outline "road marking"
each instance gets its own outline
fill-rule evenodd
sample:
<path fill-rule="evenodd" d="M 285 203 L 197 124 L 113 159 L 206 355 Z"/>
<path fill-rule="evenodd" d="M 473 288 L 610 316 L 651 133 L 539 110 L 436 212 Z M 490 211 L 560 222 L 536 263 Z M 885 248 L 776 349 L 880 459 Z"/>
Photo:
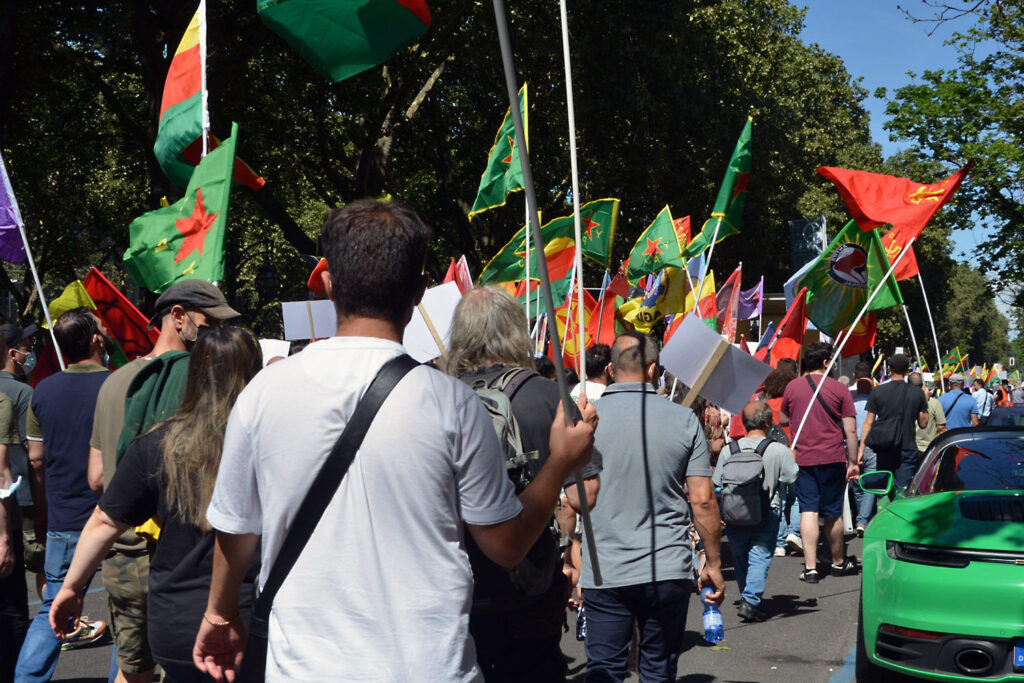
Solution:
<path fill-rule="evenodd" d="M 106 590 L 102 585 L 98 587 L 92 588 L 87 591 L 86 594 L 90 594 Z M 34 606 L 38 606 L 42 604 L 42 600 L 36 600 L 28 603 L 28 607 Z"/>
<path fill-rule="evenodd" d="M 830 678 L 828 683 L 850 683 L 854 681 L 855 673 L 856 645 L 854 645 L 843 660 L 843 667 Z"/>

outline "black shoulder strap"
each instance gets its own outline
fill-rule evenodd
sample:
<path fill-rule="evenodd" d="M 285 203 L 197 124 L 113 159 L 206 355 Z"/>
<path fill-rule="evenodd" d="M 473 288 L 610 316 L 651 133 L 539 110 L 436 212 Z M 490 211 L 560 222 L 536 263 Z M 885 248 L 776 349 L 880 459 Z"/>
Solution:
<path fill-rule="evenodd" d="M 728 443 L 729 444 L 730 452 L 733 456 L 734 455 L 742 450 L 739 446 L 737 441 L 731 438 Z"/>
<path fill-rule="evenodd" d="M 951 412 L 953 408 L 956 404 L 963 396 L 965 392 L 961 389 L 959 394 L 954 400 L 950 406 L 949 411 L 946 412 Z"/>
<path fill-rule="evenodd" d="M 767 438 L 763 438 L 760 442 L 755 449 L 755 453 L 763 458 L 765 452 L 767 448 L 771 445 L 772 441 Z"/>
<path fill-rule="evenodd" d="M 404 354 L 385 363 L 369 386 L 306 494 L 296 513 L 253 609 L 253 622 L 262 621 L 264 625 L 269 617 L 274 598 L 308 541 L 348 470 L 370 426 L 384 401 L 403 377 L 419 364 L 408 355 Z"/>
<path fill-rule="evenodd" d="M 834 411 L 827 405 L 822 397 L 820 392 L 817 393 L 817 402 L 825 411 L 834 422 L 841 428 L 842 426 L 842 421 L 840 417 L 836 415 Z M 816 386 L 810 376 L 811 375 L 804 375 L 813 392 L 816 388 Z M 823 383 L 826 377 L 822 376 L 822 381 Z"/>

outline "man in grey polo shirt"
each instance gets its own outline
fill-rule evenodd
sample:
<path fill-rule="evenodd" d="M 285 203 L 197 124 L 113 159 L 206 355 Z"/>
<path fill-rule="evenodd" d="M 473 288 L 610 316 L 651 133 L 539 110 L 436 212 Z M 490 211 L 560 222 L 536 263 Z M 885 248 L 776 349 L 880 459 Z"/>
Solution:
<path fill-rule="evenodd" d="M 586 547 L 580 581 L 587 620 L 587 680 L 623 680 L 627 673 L 627 655 L 635 619 L 640 629 L 639 673 L 642 681 L 675 681 L 692 587 L 691 545 L 687 532 L 692 506 L 694 523 L 704 546 L 707 560 L 698 584 L 714 588 L 709 599 L 721 605 L 725 593 L 720 561 L 720 517 L 713 492 L 707 444 L 699 421 L 694 412 L 657 395 L 655 385 L 658 374 L 658 347 L 649 336 L 629 332 L 616 339 L 612 349 L 612 383 L 595 406 L 601 419 L 595 434 L 595 454 L 603 455 L 602 500 L 592 511 L 594 535 L 601 559 L 602 585 L 596 586 Z"/>

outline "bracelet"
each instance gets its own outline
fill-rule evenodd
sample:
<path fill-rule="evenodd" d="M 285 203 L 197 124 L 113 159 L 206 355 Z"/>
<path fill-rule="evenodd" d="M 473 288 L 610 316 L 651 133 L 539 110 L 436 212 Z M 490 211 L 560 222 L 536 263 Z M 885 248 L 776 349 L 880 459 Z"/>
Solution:
<path fill-rule="evenodd" d="M 213 626 L 218 627 L 224 627 L 230 625 L 231 620 L 223 621 L 213 621 L 204 611 L 203 617 L 206 622 Z"/>

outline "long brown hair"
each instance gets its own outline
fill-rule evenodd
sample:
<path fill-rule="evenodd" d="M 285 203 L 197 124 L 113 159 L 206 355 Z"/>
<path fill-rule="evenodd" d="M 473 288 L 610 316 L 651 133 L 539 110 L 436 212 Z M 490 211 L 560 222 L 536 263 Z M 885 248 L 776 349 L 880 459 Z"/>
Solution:
<path fill-rule="evenodd" d="M 163 423 L 166 427 L 163 443 L 163 471 L 166 483 L 165 493 L 170 509 L 187 522 L 206 530 L 210 528 L 204 514 L 211 498 L 219 466 L 228 416 L 238 395 L 249 381 L 261 368 L 261 352 L 253 338 L 242 329 L 231 327 L 203 327 L 191 351 L 186 388 L 181 411 Z"/>

